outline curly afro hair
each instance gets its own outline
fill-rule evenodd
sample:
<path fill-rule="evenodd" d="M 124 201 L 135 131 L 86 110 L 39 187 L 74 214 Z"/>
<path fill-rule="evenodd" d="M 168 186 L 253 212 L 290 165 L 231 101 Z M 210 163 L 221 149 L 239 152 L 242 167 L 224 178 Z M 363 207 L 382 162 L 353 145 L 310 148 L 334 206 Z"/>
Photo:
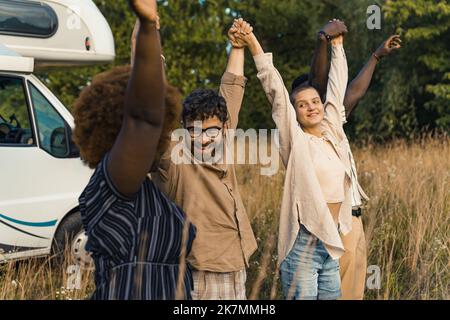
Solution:
<path fill-rule="evenodd" d="M 183 102 L 183 111 L 182 115 L 183 121 L 186 124 L 187 121 L 204 120 L 208 119 L 216 115 L 224 124 L 228 118 L 228 114 L 226 102 L 224 98 L 219 95 L 216 91 L 209 89 L 197 89 L 190 94 Z"/>
<path fill-rule="evenodd" d="M 112 147 L 121 129 L 126 90 L 131 72 L 131 67 L 128 65 L 116 67 L 103 73 L 99 74 L 92 79 L 92 84 L 83 89 L 80 95 L 74 105 L 74 113 L 75 128 L 73 134 L 73 140 L 79 148 L 83 162 L 93 169 L 97 166 L 104 156 Z M 179 126 L 181 110 L 181 93 L 174 87 L 166 84 L 166 93 L 165 102 L 166 106 L 163 127 L 154 162 L 151 169 L 154 170 L 158 163 L 160 158 L 170 145 L 171 140 L 170 138 L 172 131 Z"/>

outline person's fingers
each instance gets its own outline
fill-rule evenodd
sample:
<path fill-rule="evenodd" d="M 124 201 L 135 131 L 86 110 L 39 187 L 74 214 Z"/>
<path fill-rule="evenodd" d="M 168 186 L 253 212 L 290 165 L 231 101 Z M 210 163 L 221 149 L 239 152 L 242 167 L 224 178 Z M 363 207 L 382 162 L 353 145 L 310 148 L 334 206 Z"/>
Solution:
<path fill-rule="evenodd" d="M 246 41 L 245 37 L 246 36 L 240 33 L 236 33 L 235 35 L 235 39 L 238 40 L 242 41 Z"/>
<path fill-rule="evenodd" d="M 389 37 L 387 41 L 388 43 L 397 38 L 398 37 L 400 36 L 398 35 L 393 35 Z"/>
<path fill-rule="evenodd" d="M 393 47 L 397 46 L 401 44 L 401 43 L 402 42 L 397 39 L 392 39 L 388 44 L 389 47 Z"/>
<path fill-rule="evenodd" d="M 248 23 L 247 22 L 245 29 L 245 33 L 247 34 L 251 33 L 253 29 L 251 25 Z"/>
<path fill-rule="evenodd" d="M 246 34 L 250 33 L 250 30 L 251 26 L 248 22 L 244 22 L 240 29 L 241 33 Z"/>

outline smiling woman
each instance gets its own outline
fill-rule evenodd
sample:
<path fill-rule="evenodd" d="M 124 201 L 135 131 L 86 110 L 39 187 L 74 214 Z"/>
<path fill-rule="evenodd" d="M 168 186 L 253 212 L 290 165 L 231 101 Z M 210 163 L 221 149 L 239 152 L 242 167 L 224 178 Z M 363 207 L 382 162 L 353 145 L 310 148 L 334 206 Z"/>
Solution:
<path fill-rule="evenodd" d="M 338 258 L 342 256 L 345 250 L 340 235 L 349 233 L 352 226 L 352 213 L 350 187 L 351 178 L 349 173 L 351 168 L 349 158 L 345 156 L 349 151 L 343 128 L 342 110 L 348 75 L 347 63 L 343 46 L 343 35 L 332 41 L 332 57 L 327 91 L 326 102 L 322 104 L 319 93 L 311 86 L 296 88 L 290 97 L 287 91 L 282 78 L 273 64 L 272 55 L 264 52 L 255 35 L 251 33 L 246 35 L 238 34 L 239 38 L 247 43 L 253 55 L 260 80 L 267 97 L 272 106 L 272 116 L 280 132 L 280 153 L 287 170 L 280 219 L 278 254 L 278 264 L 280 268 L 284 299 L 337 299 L 341 297 L 340 279 Z"/>

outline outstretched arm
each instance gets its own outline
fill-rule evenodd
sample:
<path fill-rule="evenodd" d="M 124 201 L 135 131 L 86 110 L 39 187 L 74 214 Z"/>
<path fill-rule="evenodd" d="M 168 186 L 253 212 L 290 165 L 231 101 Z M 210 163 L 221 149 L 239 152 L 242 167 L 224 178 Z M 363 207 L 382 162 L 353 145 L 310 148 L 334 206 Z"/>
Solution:
<path fill-rule="evenodd" d="M 330 21 L 319 31 L 313 56 L 310 69 L 309 80 L 310 85 L 315 87 L 323 101 L 325 100 L 328 78 L 328 43 L 333 38 L 347 33 L 347 28 L 342 21 L 335 19 Z"/>
<path fill-rule="evenodd" d="M 328 43 L 326 39 L 323 35 L 319 34 L 316 43 L 314 54 L 312 59 L 309 77 L 309 81 L 310 85 L 314 87 L 318 91 L 322 101 L 326 94 L 326 90 L 328 78 Z"/>
<path fill-rule="evenodd" d="M 354 108 L 367 92 L 369 86 L 378 61 L 384 57 L 390 55 L 392 52 L 401 48 L 401 40 L 399 35 L 393 35 L 383 42 L 377 50 L 371 56 L 368 61 L 365 65 L 361 70 L 357 76 L 348 86 L 344 102 L 345 107 L 346 111 L 346 118 L 350 115 Z"/>
<path fill-rule="evenodd" d="M 332 49 L 331 62 L 327 90 L 327 94 L 325 106 L 325 110 L 328 120 L 338 128 L 342 128 L 345 116 L 345 110 L 343 105 L 348 79 L 348 69 L 346 57 L 343 45 L 344 40 L 344 36 L 340 36 L 333 40 L 332 41 Z"/>
<path fill-rule="evenodd" d="M 241 109 L 244 93 L 246 80 L 244 76 L 244 64 L 245 52 L 244 52 L 246 44 L 236 38 L 235 35 L 238 32 L 244 32 L 248 33 L 252 31 L 252 27 L 247 23 L 241 19 L 237 19 L 229 30 L 227 35 L 232 46 L 228 60 L 227 66 L 224 75 L 222 76 L 220 88 L 220 95 L 226 100 L 229 118 L 228 127 L 234 129 L 237 127 L 240 109 Z"/>
<path fill-rule="evenodd" d="M 164 101 L 165 89 L 159 34 L 157 27 L 158 23 L 157 7 L 156 0 L 129 0 L 130 6 L 139 18 L 140 24 L 137 32 L 134 62 L 125 98 L 124 113 L 122 127 L 110 153 L 107 164 L 107 170 L 116 188 L 124 195 L 130 197 L 136 194 L 145 179 L 154 159 L 161 132 L 165 105 Z"/>
<path fill-rule="evenodd" d="M 265 53 L 255 35 L 252 33 L 243 37 L 247 43 L 255 62 L 258 73 L 257 76 L 261 83 L 265 93 L 272 107 L 272 116 L 279 130 L 280 138 L 280 154 L 284 164 L 287 166 L 294 138 L 300 129 L 296 119 L 296 115 L 293 107 L 290 101 L 289 93 L 285 87 L 283 80 L 277 69 L 274 67 L 271 53 Z"/>

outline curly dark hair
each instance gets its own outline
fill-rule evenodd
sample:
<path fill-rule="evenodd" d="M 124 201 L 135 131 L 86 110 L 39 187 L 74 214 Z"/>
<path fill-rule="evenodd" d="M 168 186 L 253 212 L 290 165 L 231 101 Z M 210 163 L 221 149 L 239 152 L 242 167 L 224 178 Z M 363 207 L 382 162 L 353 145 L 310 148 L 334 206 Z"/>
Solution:
<path fill-rule="evenodd" d="M 82 160 L 91 168 L 95 168 L 104 156 L 112 147 L 121 129 L 126 90 L 131 72 L 131 67 L 127 65 L 116 67 L 103 73 L 99 74 L 92 79 L 92 84 L 84 88 L 78 98 L 75 102 L 73 112 L 75 124 L 75 128 L 73 134 L 73 140 L 79 148 Z M 174 87 L 166 84 L 166 91 L 165 102 L 166 106 L 163 127 L 152 169 L 158 164 L 159 160 L 170 144 L 171 140 L 170 138 L 171 132 L 179 126 L 181 107 L 181 93 Z"/>
<path fill-rule="evenodd" d="M 216 91 L 209 89 L 197 89 L 190 94 L 183 102 L 183 110 L 182 114 L 183 122 L 198 120 L 205 120 L 210 118 L 216 115 L 224 124 L 228 119 L 228 114 L 226 102 L 224 98 L 219 95 Z"/>

